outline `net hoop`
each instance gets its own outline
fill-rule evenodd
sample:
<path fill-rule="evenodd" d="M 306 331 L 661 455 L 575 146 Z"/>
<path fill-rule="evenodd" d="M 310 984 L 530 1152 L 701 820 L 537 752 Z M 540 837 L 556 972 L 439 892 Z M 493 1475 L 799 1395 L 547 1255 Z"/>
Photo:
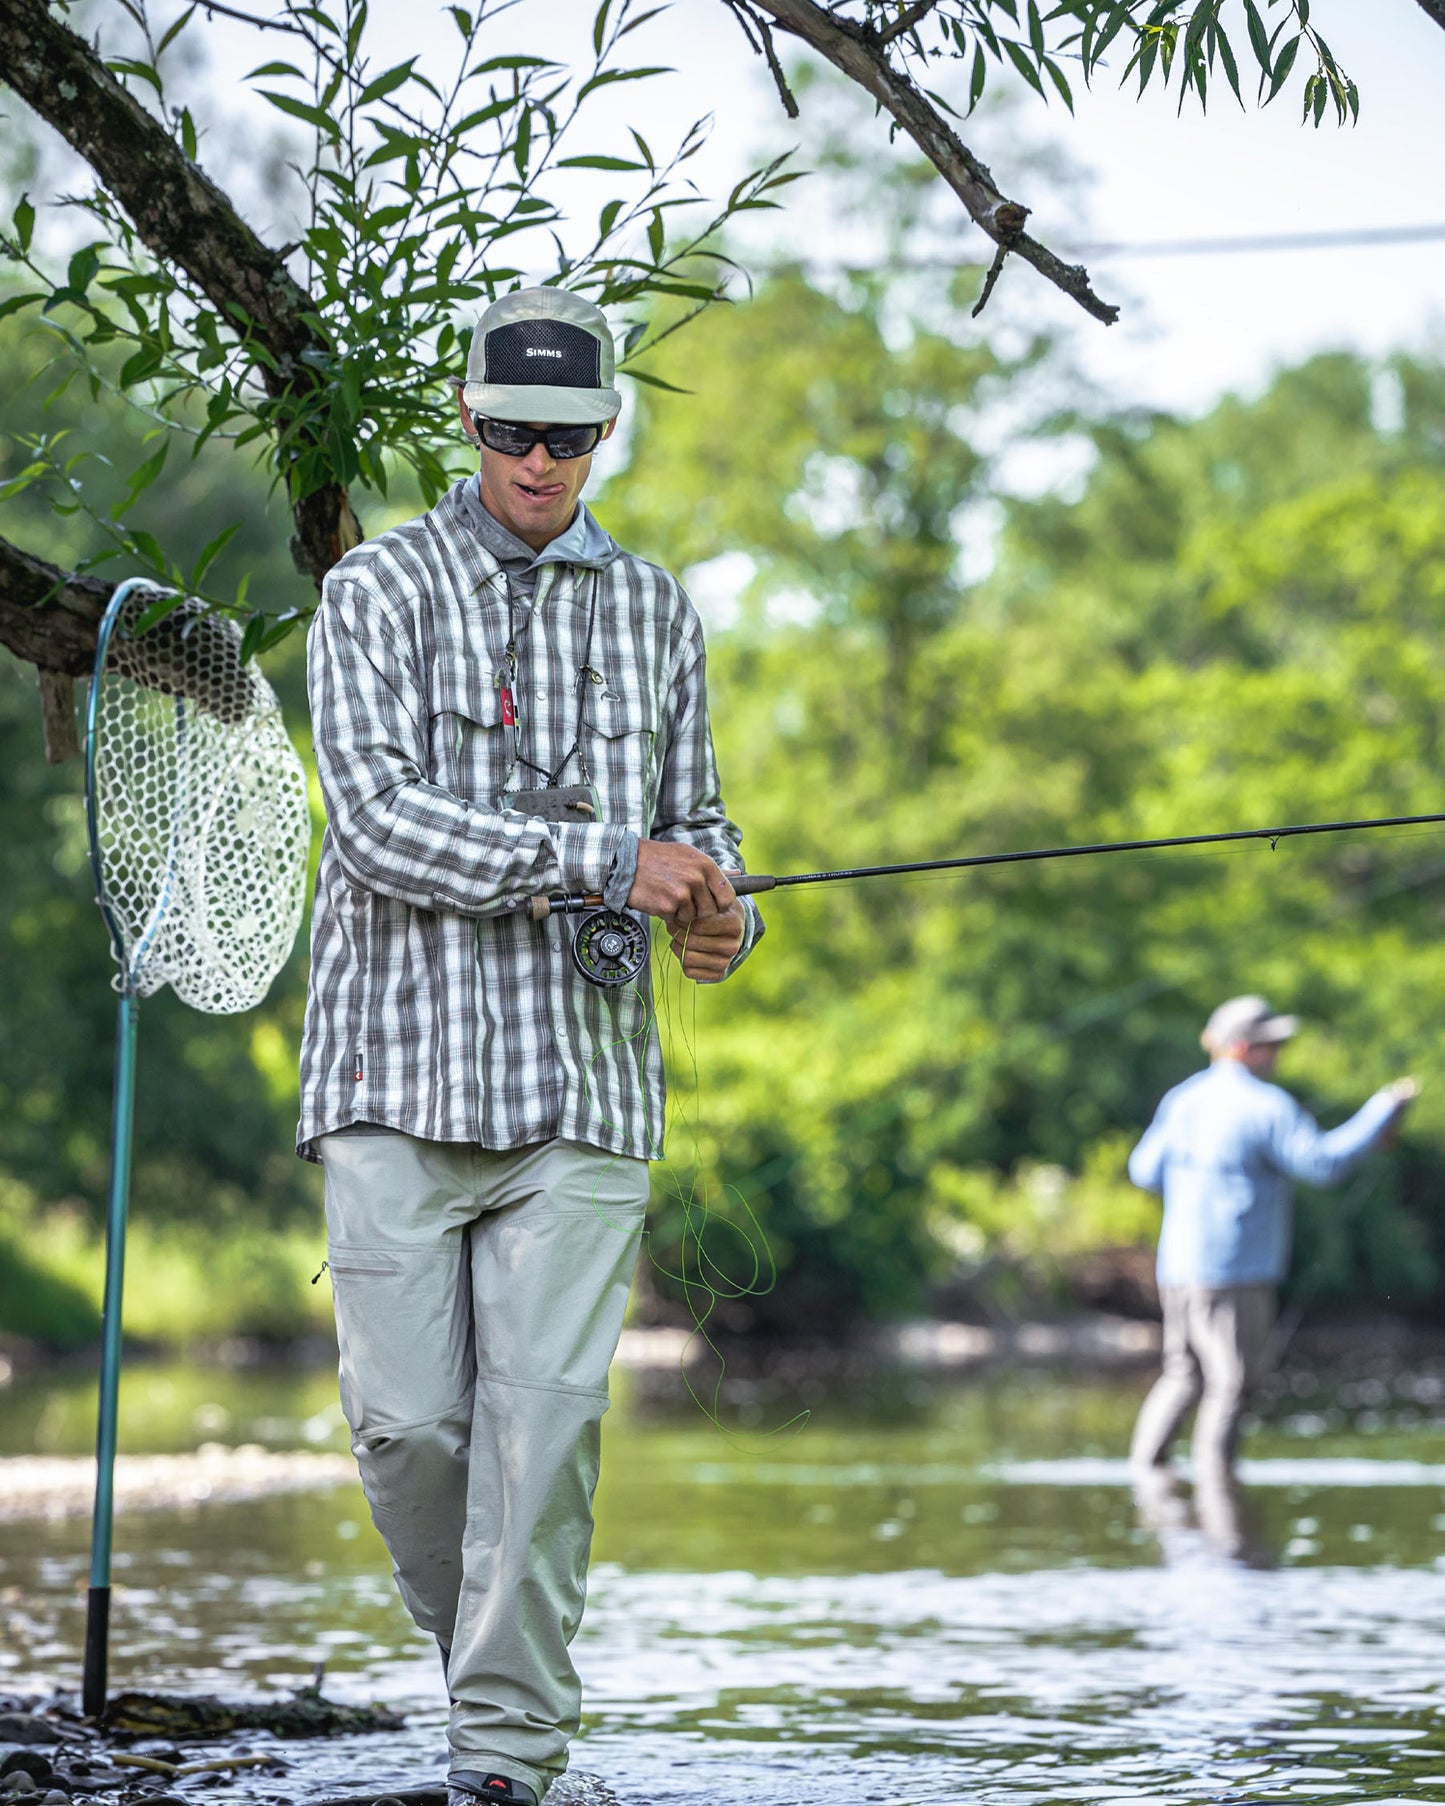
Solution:
<path fill-rule="evenodd" d="M 117 587 L 100 624 L 87 708 L 85 816 L 96 895 L 119 970 L 114 985 L 124 994 L 146 996 L 169 984 L 186 1003 L 209 1013 L 234 1013 L 259 1004 L 291 951 L 301 921 L 310 831 L 306 773 L 285 732 L 278 699 L 254 661 L 242 664 L 240 629 L 199 602 L 133 579 Z M 163 618 L 137 633 L 142 617 L 158 600 L 171 602 Z"/>

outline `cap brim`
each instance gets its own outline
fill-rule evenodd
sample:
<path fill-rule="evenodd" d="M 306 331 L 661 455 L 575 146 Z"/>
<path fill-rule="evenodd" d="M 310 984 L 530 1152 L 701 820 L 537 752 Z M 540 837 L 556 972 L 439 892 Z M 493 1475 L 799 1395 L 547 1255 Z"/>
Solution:
<path fill-rule="evenodd" d="M 1271 1044 L 1281 1042 L 1293 1037 L 1298 1031 L 1298 1018 L 1293 1015 L 1272 1017 L 1256 1025 L 1250 1030 L 1247 1038 L 1251 1044 Z"/>
<path fill-rule="evenodd" d="M 463 388 L 463 399 L 473 414 L 506 421 L 566 425 L 602 424 L 612 419 L 621 411 L 621 395 L 615 388 L 603 388 L 592 390 L 541 385 L 497 385 L 467 381 Z"/>

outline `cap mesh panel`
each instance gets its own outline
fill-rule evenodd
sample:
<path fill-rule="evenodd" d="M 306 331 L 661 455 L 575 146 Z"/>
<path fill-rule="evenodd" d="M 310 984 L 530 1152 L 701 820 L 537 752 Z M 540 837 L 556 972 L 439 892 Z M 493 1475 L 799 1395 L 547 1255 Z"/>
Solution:
<path fill-rule="evenodd" d="M 600 388 L 600 343 L 592 334 L 570 323 L 546 320 L 525 320 L 499 327 L 485 335 L 483 383 L 500 385 L 521 386 L 541 385 L 593 389 Z"/>

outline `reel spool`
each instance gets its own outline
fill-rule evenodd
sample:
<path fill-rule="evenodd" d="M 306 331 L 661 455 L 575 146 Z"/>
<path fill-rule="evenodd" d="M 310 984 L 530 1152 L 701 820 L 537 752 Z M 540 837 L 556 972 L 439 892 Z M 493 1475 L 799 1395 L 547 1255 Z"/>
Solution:
<path fill-rule="evenodd" d="M 650 934 L 644 921 L 629 913 L 596 907 L 581 917 L 572 945 L 572 958 L 576 970 L 591 983 L 605 987 L 621 987 L 635 982 L 647 970 L 651 949 Z"/>

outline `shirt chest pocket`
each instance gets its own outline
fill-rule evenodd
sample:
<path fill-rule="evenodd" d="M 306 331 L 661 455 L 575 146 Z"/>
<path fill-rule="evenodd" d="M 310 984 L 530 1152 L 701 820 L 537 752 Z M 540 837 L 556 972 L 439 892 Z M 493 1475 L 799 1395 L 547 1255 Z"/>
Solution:
<path fill-rule="evenodd" d="M 604 680 L 600 683 L 588 683 L 582 711 L 580 748 L 601 800 L 603 819 L 647 835 L 653 824 L 661 762 L 657 699 L 634 684 Z"/>
<path fill-rule="evenodd" d="M 457 664 L 433 671 L 429 725 L 431 780 L 441 788 L 485 808 L 493 808 L 513 758 L 513 728 L 503 723 L 499 691 L 490 673 L 472 664 Z"/>

